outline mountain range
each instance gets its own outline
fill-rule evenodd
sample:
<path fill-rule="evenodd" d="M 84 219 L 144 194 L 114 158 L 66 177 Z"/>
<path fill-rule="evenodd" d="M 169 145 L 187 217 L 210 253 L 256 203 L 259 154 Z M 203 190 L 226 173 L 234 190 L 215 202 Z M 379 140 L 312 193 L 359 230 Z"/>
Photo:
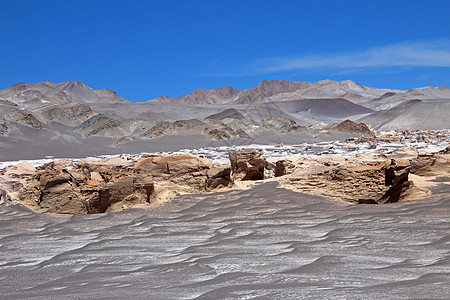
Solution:
<path fill-rule="evenodd" d="M 315 83 L 278 80 L 264 80 L 256 86 L 246 90 L 236 90 L 231 87 L 208 89 L 197 89 L 185 95 L 174 98 L 163 96 L 143 102 L 133 103 L 124 99 L 112 90 L 106 89 L 95 90 L 78 81 L 68 81 L 57 83 L 46 81 L 34 84 L 19 83 L 0 91 L 0 147 L 3 153 L 11 153 L 27 144 L 33 144 L 47 151 L 58 147 L 65 151 L 77 149 L 87 155 L 91 146 L 99 151 L 111 152 L 111 146 L 128 151 L 136 149 L 136 144 L 143 148 L 149 140 L 154 149 L 164 138 L 168 139 L 183 136 L 195 136 L 205 143 L 212 141 L 242 140 L 255 143 L 263 136 L 272 136 L 270 141 L 296 142 L 292 135 L 320 137 L 326 130 L 347 119 L 357 122 L 368 123 L 377 130 L 401 128 L 430 130 L 450 128 L 450 87 L 424 87 L 407 90 L 367 87 L 350 80 L 341 81 L 323 80 Z M 318 125 L 325 122 L 326 126 Z"/>
<path fill-rule="evenodd" d="M 311 99 L 340 98 L 371 108 L 382 109 L 388 109 L 404 101 L 420 99 L 426 100 L 435 99 L 450 99 L 450 87 L 430 87 L 416 88 L 408 90 L 366 87 L 350 80 L 339 81 L 323 80 L 315 83 L 307 82 L 297 82 L 281 80 L 264 80 L 251 89 L 245 90 L 235 90 L 231 87 L 208 89 L 197 89 L 188 94 L 175 98 L 164 96 L 153 99 L 153 101 L 182 103 L 194 105 L 229 104 L 249 104 L 267 102 Z"/>
<path fill-rule="evenodd" d="M 6 99 L 12 102 L 27 108 L 33 108 L 45 106 L 51 104 L 78 103 L 125 103 L 129 102 L 116 94 L 114 91 L 107 89 L 95 90 L 77 81 L 67 81 L 59 83 L 53 83 L 48 81 L 44 81 L 36 84 L 31 84 L 20 82 L 6 89 L 0 91 L 0 99 Z"/>

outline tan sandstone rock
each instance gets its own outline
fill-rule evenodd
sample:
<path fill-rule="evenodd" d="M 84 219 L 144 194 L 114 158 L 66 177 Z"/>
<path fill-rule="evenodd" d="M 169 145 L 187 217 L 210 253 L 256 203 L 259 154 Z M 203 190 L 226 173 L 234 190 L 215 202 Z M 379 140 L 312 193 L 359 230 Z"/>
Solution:
<path fill-rule="evenodd" d="M 264 179 L 265 161 L 262 157 L 260 152 L 234 152 L 229 154 L 229 157 L 231 165 L 231 174 L 234 180 L 260 180 Z"/>
<path fill-rule="evenodd" d="M 229 175 L 229 168 L 222 169 L 215 173 L 211 171 L 212 165 L 210 160 L 187 154 L 183 155 L 164 156 L 160 155 L 145 157 L 136 162 L 120 158 L 102 160 L 90 158 L 75 162 L 68 160 L 57 160 L 37 168 L 27 164 L 8 167 L 0 171 L 0 185 L 9 191 L 10 198 L 16 203 L 20 203 L 38 212 L 80 214 L 109 212 L 157 201 L 166 201 L 165 197 L 171 197 L 183 193 L 201 193 L 232 184 Z"/>
<path fill-rule="evenodd" d="M 233 183 L 231 179 L 231 171 L 230 167 L 226 166 L 221 166 L 223 167 L 214 167 L 207 171 L 207 177 L 206 186 L 208 190 L 211 190 L 222 187 L 231 187 Z"/>

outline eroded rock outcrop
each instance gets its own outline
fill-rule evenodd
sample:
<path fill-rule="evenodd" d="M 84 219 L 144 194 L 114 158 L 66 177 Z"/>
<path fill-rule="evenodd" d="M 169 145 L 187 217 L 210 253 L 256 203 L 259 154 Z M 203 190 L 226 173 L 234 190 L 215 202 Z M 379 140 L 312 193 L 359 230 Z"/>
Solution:
<path fill-rule="evenodd" d="M 77 126 L 83 123 L 96 114 L 96 113 L 92 111 L 91 107 L 86 104 L 82 103 L 67 103 L 62 105 L 51 105 L 35 111 L 38 115 L 42 117 L 47 123 L 54 122 L 58 122 L 68 126 Z"/>
<path fill-rule="evenodd" d="M 368 165 L 363 167 L 361 166 L 347 168 L 341 167 L 303 176 L 298 176 L 294 175 L 289 179 L 289 183 L 297 189 L 304 192 L 322 195 L 340 199 L 352 203 L 375 203 L 382 194 L 384 190 L 384 173 L 381 167 L 374 165 Z"/>
<path fill-rule="evenodd" d="M 39 208 L 46 212 L 55 213 L 87 213 L 91 212 L 89 200 L 94 197 L 93 192 L 89 193 L 83 193 L 81 188 L 85 185 L 86 178 L 83 174 L 65 169 L 51 164 L 34 176 L 32 185 L 24 188 L 19 195 L 19 199 L 24 202 L 31 201 L 38 195 L 39 199 L 34 199 Z"/>
<path fill-rule="evenodd" d="M 93 172 L 87 171 L 85 163 L 75 163 L 65 160 L 59 160 L 33 170 L 29 169 L 27 173 L 23 173 L 19 182 L 11 178 L 6 180 L 8 172 L 2 176 L 3 185 L 11 187 L 15 191 L 9 194 L 12 201 L 21 203 L 30 208 L 39 212 L 76 214 L 99 213 L 120 210 L 135 204 L 148 203 L 153 192 L 153 183 L 142 176 L 130 176 L 126 173 L 103 167 L 97 167 Z M 111 206 L 117 203 L 121 203 L 123 207 L 117 208 Z"/>
<path fill-rule="evenodd" d="M 397 165 L 395 161 L 396 160 L 392 160 L 390 166 L 386 167 L 385 172 L 385 185 L 390 187 L 384 194 L 377 202 L 378 204 L 398 202 L 403 198 L 406 192 L 413 184 L 412 182 L 408 180 L 408 176 L 410 172 L 410 167 L 406 165 Z"/>
<path fill-rule="evenodd" d="M 264 179 L 265 163 L 266 165 L 265 159 L 262 157 L 260 152 L 234 152 L 229 154 L 229 157 L 231 165 L 231 174 L 234 180 L 242 180 L 240 181 L 249 180 L 260 180 Z"/>
<path fill-rule="evenodd" d="M 296 167 L 288 160 L 279 160 L 275 162 L 274 175 L 274 177 L 278 177 L 283 176 L 289 174 L 291 174 L 293 170 Z"/>
<path fill-rule="evenodd" d="M 428 191 L 414 184 L 414 178 L 423 175 L 428 176 L 449 175 L 450 155 L 447 150 L 424 157 L 419 156 L 408 159 L 394 158 L 397 154 L 393 152 L 381 155 L 377 152 L 364 158 L 357 154 L 353 158 L 308 156 L 295 159 L 276 160 L 269 158 L 263 158 L 260 152 L 234 152 L 229 154 L 230 165 L 213 165 L 211 160 L 190 154 L 170 155 L 146 155 L 136 160 L 117 158 L 101 160 L 94 158 L 87 158 L 77 161 L 62 159 L 37 167 L 26 162 L 0 170 L 1 202 L 8 198 L 14 203 L 20 203 L 38 212 L 53 213 L 82 214 L 99 213 L 119 211 L 129 207 L 137 207 L 169 200 L 178 195 L 188 193 L 204 193 L 232 187 L 236 181 L 261 180 L 271 178 L 281 183 L 283 187 L 303 192 L 331 197 L 350 203 L 361 204 L 381 204 L 422 198 L 430 195 Z M 237 186 L 249 187 L 245 184 L 236 182 Z"/>
<path fill-rule="evenodd" d="M 261 127 L 258 128 L 258 131 L 271 131 L 281 133 L 288 133 L 292 132 L 303 133 L 308 133 L 309 131 L 307 127 L 297 124 L 294 120 L 287 118 L 276 116 L 278 117 L 269 117 L 261 121 Z"/>
<path fill-rule="evenodd" d="M 0 116 L 0 135 L 5 135 L 8 130 L 8 125 L 7 125 L 5 120 Z"/>
<path fill-rule="evenodd" d="M 123 205 L 121 206 L 146 203 L 150 203 L 155 190 L 153 182 L 148 177 L 136 176 L 127 176 L 115 182 L 108 182 L 99 192 L 98 203 L 96 206 L 99 212 L 108 212 L 108 210 L 116 210 L 113 206 Z"/>
<path fill-rule="evenodd" d="M 0 135 L 6 134 L 8 132 L 9 128 L 12 123 L 16 123 L 31 127 L 37 129 L 43 129 L 44 125 L 36 116 L 33 112 L 26 109 L 21 108 L 16 104 L 9 101 L 4 100 L 0 100 Z"/>
<path fill-rule="evenodd" d="M 439 152 L 433 154 L 427 155 L 418 155 L 416 159 L 411 160 L 411 173 L 416 175 L 423 176 L 450 176 L 450 166 L 449 168 L 450 160 L 450 145 L 447 148 Z"/>
<path fill-rule="evenodd" d="M 206 185 L 207 173 L 212 167 L 212 162 L 208 159 L 195 156 L 191 154 L 182 154 L 180 155 L 164 156 L 156 155 L 152 155 L 141 158 L 136 162 L 135 171 L 139 174 L 145 174 L 155 181 L 169 181 L 178 185 L 183 186 L 183 189 L 195 191 L 206 191 Z"/>
<path fill-rule="evenodd" d="M 206 187 L 208 190 L 212 190 L 221 187 L 231 187 L 233 183 L 232 179 L 231 178 L 231 171 L 230 167 L 226 166 L 223 166 L 219 167 L 214 167 L 209 170 L 208 169 L 207 176 Z"/>
<path fill-rule="evenodd" d="M 38 212 L 80 214 L 111 212 L 156 201 L 163 201 L 182 193 L 201 193 L 215 190 L 219 188 L 232 186 L 229 167 L 213 167 L 210 160 L 188 154 L 170 156 L 154 155 L 145 156 L 136 161 L 119 158 L 100 160 L 89 158 L 75 162 L 68 160 L 57 160 L 48 164 L 35 168 L 27 163 L 5 168 L 0 173 L 0 186 L 12 191 L 9 196 L 13 202 L 22 204 Z"/>
<path fill-rule="evenodd" d="M 373 131 L 368 124 L 364 123 L 360 123 L 358 124 L 350 120 L 346 120 L 341 123 L 334 126 L 330 129 L 330 132 L 334 132 L 353 133 L 360 133 L 368 135 L 372 135 Z"/>
<path fill-rule="evenodd" d="M 410 169 L 409 164 L 402 163 L 397 165 L 394 161 L 389 160 L 382 162 L 374 162 L 365 164 L 346 167 L 343 166 L 331 167 L 324 171 L 316 172 L 300 175 L 294 174 L 286 179 L 289 185 L 300 191 L 326 196 L 342 200 L 346 202 L 358 204 L 379 204 L 396 202 L 408 199 L 411 195 L 410 191 L 414 186 L 413 182 L 408 179 Z"/>

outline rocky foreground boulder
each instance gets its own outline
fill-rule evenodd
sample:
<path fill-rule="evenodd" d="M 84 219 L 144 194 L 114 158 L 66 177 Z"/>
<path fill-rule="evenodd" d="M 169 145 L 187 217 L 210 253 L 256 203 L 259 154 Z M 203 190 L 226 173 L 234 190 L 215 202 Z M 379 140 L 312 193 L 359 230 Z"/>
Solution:
<path fill-rule="evenodd" d="M 410 169 L 409 164 L 399 164 L 392 158 L 389 166 L 385 168 L 385 186 L 388 186 L 389 188 L 384 194 L 377 202 L 378 204 L 398 202 L 406 195 L 407 190 L 413 186 L 413 182 L 408 180 Z"/>
<path fill-rule="evenodd" d="M 418 155 L 415 159 L 411 160 L 411 173 L 421 176 L 449 176 L 450 170 L 448 163 L 450 156 L 450 145 L 447 148 L 439 152 L 433 154 L 425 155 Z"/>
<path fill-rule="evenodd" d="M 450 177 L 450 146 L 437 153 L 426 155 L 419 155 L 417 150 L 409 148 L 400 148 L 391 152 L 377 151 L 363 155 L 356 155 L 353 159 L 346 158 L 342 161 L 330 159 L 323 161 L 315 160 L 296 163 L 295 168 L 290 175 L 286 176 L 281 180 L 283 187 L 303 192 L 326 196 L 334 199 L 357 204 L 380 204 L 419 199 L 429 196 L 430 192 L 423 183 L 428 178 L 433 178 L 437 176 L 443 176 Z"/>
<path fill-rule="evenodd" d="M 332 158 L 302 158 L 298 160 L 285 159 L 276 161 L 264 157 L 258 152 L 235 152 L 229 154 L 230 165 L 213 165 L 211 160 L 189 154 L 164 156 L 160 155 L 146 155 L 137 160 L 118 158 L 104 159 L 88 158 L 77 161 L 65 159 L 57 160 L 39 167 L 35 167 L 26 162 L 0 170 L 1 201 L 8 199 L 15 203 L 20 203 L 37 212 L 75 214 L 86 214 L 112 212 L 169 200 L 180 194 L 213 192 L 223 188 L 230 188 L 238 181 L 273 179 L 279 181 L 283 187 L 302 192 L 327 196 L 350 203 L 361 204 L 381 204 L 426 197 L 430 192 L 415 186 L 409 175 L 450 176 L 450 150 L 446 150 L 424 157 L 418 156 L 407 159 L 396 158 L 396 152 L 384 154 L 373 153 L 388 159 L 361 162 L 356 155 L 353 160 Z"/>
<path fill-rule="evenodd" d="M 38 212 L 53 213 L 82 214 L 100 213 L 117 211 L 130 207 L 166 200 L 182 193 L 201 193 L 231 186 L 230 169 L 225 167 L 213 167 L 210 160 L 188 154 L 169 156 L 153 155 L 145 156 L 136 161 L 119 158 L 100 160 L 89 158 L 75 162 L 68 160 L 58 160 L 36 168 L 27 163 L 8 167 L 0 171 L 0 186 L 9 191 L 8 196 L 11 201 L 22 204 Z"/>
<path fill-rule="evenodd" d="M 397 202 L 404 200 L 414 186 L 413 182 L 409 180 L 408 176 L 410 170 L 409 166 L 390 166 L 388 161 L 376 162 L 356 166 L 346 167 L 341 166 L 324 171 L 306 175 L 299 176 L 295 173 L 287 178 L 288 185 L 299 191 L 326 196 L 356 204 L 380 204 Z"/>
<path fill-rule="evenodd" d="M 265 169 L 266 160 L 262 157 L 260 152 L 234 152 L 229 154 L 229 157 L 231 165 L 231 174 L 234 180 L 260 180 L 264 179 Z"/>
<path fill-rule="evenodd" d="M 38 212 L 78 214 L 100 213 L 118 210 L 137 204 L 149 202 L 154 190 L 153 183 L 145 177 L 132 175 L 121 171 L 117 171 L 107 167 L 97 167 L 91 172 L 86 172 L 86 162 L 74 163 L 67 160 L 58 160 L 37 168 L 21 165 L 10 167 L 3 170 L 1 176 L 2 185 L 13 191 L 9 193 L 9 198 L 14 202 L 20 203 Z M 21 172 L 20 179 L 11 175 L 16 175 Z"/>

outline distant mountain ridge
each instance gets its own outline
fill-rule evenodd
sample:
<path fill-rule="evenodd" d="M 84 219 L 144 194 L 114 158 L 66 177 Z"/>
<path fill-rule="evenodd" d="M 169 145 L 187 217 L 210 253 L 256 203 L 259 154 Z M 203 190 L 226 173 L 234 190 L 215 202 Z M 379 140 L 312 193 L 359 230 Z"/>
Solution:
<path fill-rule="evenodd" d="M 187 94 L 174 98 L 164 95 L 146 102 L 163 102 L 202 106 L 220 104 L 246 104 L 300 100 L 341 98 L 366 107 L 377 110 L 389 109 L 401 103 L 412 100 L 450 99 L 450 87 L 443 86 L 414 88 L 409 90 L 367 87 L 350 80 L 338 81 L 324 80 L 313 83 L 308 81 L 300 82 L 281 80 L 264 80 L 255 86 L 246 90 L 236 90 L 229 86 L 210 89 L 199 88 Z M 28 108 L 35 108 L 53 104 L 78 103 L 130 103 L 110 89 L 95 90 L 78 81 L 67 81 L 59 83 L 54 83 L 46 81 L 34 84 L 30 84 L 21 82 L 0 91 L 0 99 L 9 101 Z"/>
<path fill-rule="evenodd" d="M 378 110 L 384 110 L 392 108 L 400 103 L 407 102 L 411 100 L 431 100 L 446 99 L 450 99 L 450 87 L 442 86 L 435 87 L 429 86 L 428 87 L 414 88 L 406 91 L 402 93 L 386 94 L 374 100 L 367 104 L 372 108 Z"/>
<path fill-rule="evenodd" d="M 148 101 L 181 103 L 192 105 L 235 104 L 251 104 L 256 103 L 285 101 L 309 99 L 320 99 L 341 98 L 374 109 L 388 109 L 402 102 L 411 100 L 420 99 L 426 100 L 435 99 L 450 99 L 450 87 L 438 86 L 440 87 L 428 87 L 416 88 L 408 90 L 367 87 L 359 84 L 351 80 L 338 81 L 328 80 L 324 80 L 313 83 L 308 81 L 302 82 L 298 82 L 282 80 L 264 80 L 256 86 L 246 90 L 235 90 L 231 87 L 208 89 L 197 89 L 188 94 L 176 98 L 172 98 L 167 96 L 162 96 Z"/>
<path fill-rule="evenodd" d="M 128 101 L 118 95 L 113 90 L 105 89 L 95 90 L 78 81 L 67 81 L 59 83 L 53 83 L 48 81 L 44 81 L 36 84 L 31 84 L 20 82 L 6 89 L 0 91 L 0 98 L 28 108 L 35 108 L 53 104 L 80 103 L 128 103 Z"/>
<path fill-rule="evenodd" d="M 323 80 L 316 83 L 306 82 L 298 82 L 282 80 L 264 80 L 256 86 L 246 90 L 237 91 L 230 87 L 210 89 L 197 89 L 190 93 L 176 98 L 164 96 L 156 98 L 149 101 L 175 102 L 196 105 L 204 105 L 220 103 L 245 104 L 260 103 L 266 101 L 279 101 L 309 99 L 336 98 L 342 98 L 354 102 L 367 102 L 377 98 L 389 92 L 399 93 L 403 90 L 381 89 L 365 87 L 350 80 L 340 81 Z"/>

